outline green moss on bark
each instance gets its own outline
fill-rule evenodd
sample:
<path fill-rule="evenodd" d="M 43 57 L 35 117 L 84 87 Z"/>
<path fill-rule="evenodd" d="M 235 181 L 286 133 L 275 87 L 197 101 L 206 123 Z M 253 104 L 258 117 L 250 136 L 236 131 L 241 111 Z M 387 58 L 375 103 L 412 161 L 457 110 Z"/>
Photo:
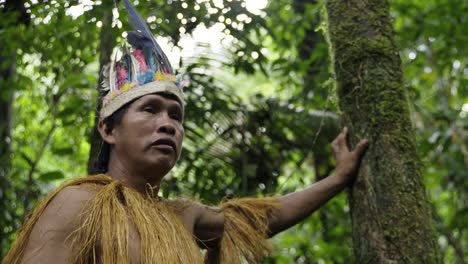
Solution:
<path fill-rule="evenodd" d="M 393 30 L 386 0 L 326 0 L 326 7 L 328 18 L 328 35 L 339 102 L 345 124 L 351 129 L 352 135 L 351 142 L 355 143 L 361 138 L 371 139 L 371 145 L 362 164 L 359 176 L 350 196 L 353 225 L 353 235 L 356 263 L 441 263 L 433 229 L 429 204 L 422 181 L 421 166 L 416 150 L 414 133 L 410 119 L 409 110 L 402 79 L 401 62 L 393 37 Z"/>

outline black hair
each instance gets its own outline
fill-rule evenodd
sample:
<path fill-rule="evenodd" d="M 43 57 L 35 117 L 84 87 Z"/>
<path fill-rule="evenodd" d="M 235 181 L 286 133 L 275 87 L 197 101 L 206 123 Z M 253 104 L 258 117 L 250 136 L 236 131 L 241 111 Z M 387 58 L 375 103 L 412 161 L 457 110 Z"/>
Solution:
<path fill-rule="evenodd" d="M 110 146 L 108 143 L 101 139 L 101 145 L 98 156 L 96 158 L 90 171 L 90 175 L 107 173 L 108 167 L 110 155 Z M 128 109 L 132 102 L 129 102 L 111 115 L 103 120 L 107 130 L 111 130 L 115 127 L 121 124 L 123 118 Z"/>

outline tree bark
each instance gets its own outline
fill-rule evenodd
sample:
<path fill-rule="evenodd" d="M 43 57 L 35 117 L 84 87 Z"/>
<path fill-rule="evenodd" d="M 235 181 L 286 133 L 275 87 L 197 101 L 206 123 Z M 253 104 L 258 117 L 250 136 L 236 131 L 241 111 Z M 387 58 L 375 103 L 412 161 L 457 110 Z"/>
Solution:
<path fill-rule="evenodd" d="M 0 97 L 0 215 L 0 260 L 3 256 L 4 243 L 7 235 L 3 227 L 8 226 L 11 220 L 6 217 L 8 210 L 10 200 L 7 196 L 7 192 L 11 187 L 10 179 L 11 161 L 11 145 L 12 115 L 12 110 L 14 94 L 16 71 L 16 53 L 17 45 L 10 43 L 10 45 L 0 45 L 0 87 L 1 92 Z M 5 21 L 0 27 L 0 31 L 3 31 L 3 38 L 8 38 L 8 32 L 12 29 L 17 29 L 19 25 L 28 25 L 30 21 L 30 17 L 26 10 L 24 1 L 12 0 L 7 0 L 4 5 L 3 9 L 0 14 Z"/>
<path fill-rule="evenodd" d="M 423 183 L 421 163 L 416 151 L 414 131 L 410 119 L 409 109 L 402 78 L 401 63 L 396 45 L 387 2 L 383 0 L 326 0 L 326 8 L 328 19 L 328 34 L 340 108 L 343 114 L 344 124 L 350 128 L 352 145 L 362 138 L 370 138 L 371 144 L 364 159 L 350 196 L 355 263 L 441 263 L 439 252 L 431 219 L 430 207 Z"/>
<path fill-rule="evenodd" d="M 6 196 L 7 189 L 11 189 L 10 179 L 9 175 L 11 166 L 11 153 L 10 149 L 11 143 L 11 128 L 12 110 L 13 94 L 11 93 L 5 100 L 3 94 L 0 97 L 0 213 L 1 211 L 0 220 L 0 226 L 7 226 L 8 220 L 6 217 L 6 213 L 8 209 L 8 204 L 9 200 Z M 4 229 L 0 228 L 0 260 L 3 256 L 3 246 L 6 236 Z M 2 74 L 2 83 L 6 83 L 3 77 L 3 69 L 0 74 Z"/>
<path fill-rule="evenodd" d="M 100 73 L 105 65 L 109 63 L 110 59 L 115 43 L 115 36 L 113 36 L 113 31 L 111 27 L 112 22 L 113 18 L 112 8 L 114 4 L 114 1 L 108 0 L 103 2 L 103 6 L 104 4 L 102 19 L 103 25 L 100 32 L 100 51 L 99 64 L 100 62 L 99 73 Z M 90 143 L 91 147 L 88 162 L 88 174 L 93 169 L 94 163 L 98 156 L 102 144 L 102 140 L 100 135 L 97 129 L 97 125 L 99 120 L 99 114 L 101 107 L 101 99 L 102 93 L 100 92 L 101 86 L 100 81 L 101 83 L 100 77 L 97 85 L 99 92 L 98 105 L 95 118 L 95 123 L 91 132 L 90 137 Z"/>

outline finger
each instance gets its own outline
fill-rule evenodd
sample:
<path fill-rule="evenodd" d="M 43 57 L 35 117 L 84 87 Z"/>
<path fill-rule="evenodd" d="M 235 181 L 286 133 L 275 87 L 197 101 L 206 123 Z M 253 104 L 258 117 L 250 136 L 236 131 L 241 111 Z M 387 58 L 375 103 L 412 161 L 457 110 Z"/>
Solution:
<path fill-rule="evenodd" d="M 360 157 L 361 156 L 362 156 L 369 146 L 369 141 L 367 139 L 363 139 L 358 143 L 353 151 L 354 152 Z"/>
<path fill-rule="evenodd" d="M 345 126 L 343 130 L 340 134 L 337 139 L 338 139 L 338 144 L 340 148 L 347 148 L 347 144 L 346 139 L 347 138 L 348 128 L 346 127 Z"/>
<path fill-rule="evenodd" d="M 339 133 L 334 139 L 331 143 L 332 148 L 333 146 L 338 147 L 340 139 L 340 138 L 342 135 L 342 133 Z"/>
<path fill-rule="evenodd" d="M 331 147 L 333 152 L 337 152 L 339 147 L 338 148 L 338 143 L 336 138 L 331 144 Z"/>

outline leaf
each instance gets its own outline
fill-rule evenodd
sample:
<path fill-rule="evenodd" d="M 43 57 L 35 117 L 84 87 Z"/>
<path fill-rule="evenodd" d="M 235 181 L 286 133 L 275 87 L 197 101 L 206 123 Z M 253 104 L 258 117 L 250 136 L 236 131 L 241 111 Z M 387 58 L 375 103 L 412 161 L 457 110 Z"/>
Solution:
<path fill-rule="evenodd" d="M 48 182 L 56 180 L 62 179 L 65 177 L 63 173 L 60 171 L 51 171 L 40 175 L 39 178 L 40 181 L 44 182 Z"/>
<path fill-rule="evenodd" d="M 52 150 L 54 154 L 56 154 L 60 156 L 70 155 L 73 154 L 73 150 L 74 151 L 72 147 L 65 147 L 63 148 L 57 148 Z"/>

